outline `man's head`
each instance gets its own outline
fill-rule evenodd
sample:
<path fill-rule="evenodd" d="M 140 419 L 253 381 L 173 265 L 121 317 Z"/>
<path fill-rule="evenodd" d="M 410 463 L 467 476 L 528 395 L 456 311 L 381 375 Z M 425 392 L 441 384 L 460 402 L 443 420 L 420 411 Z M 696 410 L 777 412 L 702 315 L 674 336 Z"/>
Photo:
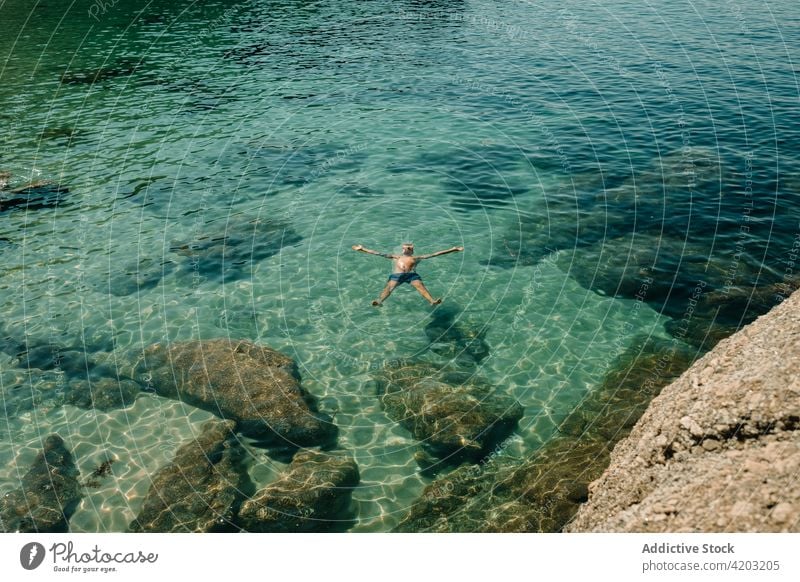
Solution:
<path fill-rule="evenodd" d="M 402 251 L 404 255 L 409 255 L 413 254 L 414 250 L 414 246 L 413 243 L 409 242 L 405 242 L 400 246 L 402 247 Z"/>

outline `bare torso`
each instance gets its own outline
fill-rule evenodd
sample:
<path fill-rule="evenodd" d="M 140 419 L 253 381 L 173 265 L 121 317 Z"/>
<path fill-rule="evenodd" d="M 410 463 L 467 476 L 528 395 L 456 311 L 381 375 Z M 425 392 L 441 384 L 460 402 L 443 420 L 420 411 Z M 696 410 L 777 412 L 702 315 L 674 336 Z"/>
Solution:
<path fill-rule="evenodd" d="M 395 256 L 394 260 L 393 273 L 407 273 L 415 271 L 416 264 L 420 261 L 416 257 L 407 255 Z"/>

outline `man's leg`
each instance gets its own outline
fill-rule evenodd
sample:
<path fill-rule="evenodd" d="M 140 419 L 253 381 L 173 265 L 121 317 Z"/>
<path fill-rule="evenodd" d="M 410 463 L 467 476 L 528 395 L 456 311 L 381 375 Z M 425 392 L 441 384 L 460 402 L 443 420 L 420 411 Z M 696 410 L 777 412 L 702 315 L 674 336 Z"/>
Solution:
<path fill-rule="evenodd" d="M 379 299 L 373 301 L 372 304 L 374 306 L 380 306 L 387 297 L 391 294 L 394 289 L 398 284 L 398 282 L 394 280 L 389 280 L 380 295 Z"/>
<path fill-rule="evenodd" d="M 438 299 L 434 300 L 430 294 L 421 280 L 418 279 L 411 282 L 411 285 L 432 305 L 437 305 L 442 303 L 442 299 Z"/>

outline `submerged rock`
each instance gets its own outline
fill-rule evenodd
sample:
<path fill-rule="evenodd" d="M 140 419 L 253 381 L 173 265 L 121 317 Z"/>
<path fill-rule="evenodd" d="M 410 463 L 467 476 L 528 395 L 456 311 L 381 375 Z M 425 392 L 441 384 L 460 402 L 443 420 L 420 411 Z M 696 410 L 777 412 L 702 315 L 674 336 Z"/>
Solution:
<path fill-rule="evenodd" d="M 68 142 L 72 141 L 75 136 L 81 133 L 76 127 L 45 127 L 39 135 L 39 139 L 44 140 L 55 139 L 53 140 L 62 139 Z"/>
<path fill-rule="evenodd" d="M 432 531 L 444 532 L 559 532 L 587 498 L 589 483 L 598 477 L 607 466 L 614 443 L 627 435 L 653 396 L 691 363 L 695 352 L 679 342 L 641 337 L 617 359 L 614 369 L 604 380 L 559 427 L 560 433 L 528 459 L 521 462 L 507 459 L 500 455 L 491 455 L 479 465 L 460 468 L 430 484 L 397 527 L 400 532 Z"/>
<path fill-rule="evenodd" d="M 70 366 L 73 362 L 65 362 L 65 358 L 69 359 L 70 353 L 57 344 L 37 344 L 23 341 L 15 355 L 19 360 L 20 367 L 27 369 L 51 370 L 59 368 L 63 362 Z M 74 363 L 79 364 L 80 360 Z M 85 366 L 85 357 L 83 360 Z"/>
<path fill-rule="evenodd" d="M 218 281 L 231 281 L 246 277 L 255 263 L 279 253 L 283 247 L 299 243 L 303 239 L 288 224 L 279 221 L 265 220 L 252 220 L 254 221 L 222 222 L 219 231 L 201 235 L 190 241 L 172 242 L 171 250 L 184 258 L 183 271 L 189 274 Z"/>
<path fill-rule="evenodd" d="M 305 450 L 297 453 L 285 473 L 272 483 L 243 503 L 238 520 L 239 525 L 247 531 L 285 533 L 333 531 L 341 531 L 352 524 L 353 517 L 350 508 L 352 492 L 360 480 L 358 467 L 352 457 L 322 453 L 311 450 Z"/>
<path fill-rule="evenodd" d="M 453 209 L 465 212 L 490 210 L 515 203 L 515 199 L 530 192 L 530 182 L 519 177 L 521 173 L 532 174 L 533 170 L 523 149 L 502 144 L 488 143 L 475 144 L 472 148 L 456 148 L 446 151 L 441 149 L 422 151 L 409 163 L 390 166 L 388 170 L 393 173 L 421 173 L 429 176 L 433 172 L 439 176 L 441 181 L 440 186 L 445 195 L 449 196 Z"/>
<path fill-rule="evenodd" d="M 654 161 L 653 168 L 641 172 L 640 180 L 660 185 L 669 190 L 710 190 L 718 189 L 723 176 L 726 170 L 723 166 L 720 154 L 717 150 L 695 145 L 688 149 L 677 150 L 668 152 L 660 156 Z"/>
<path fill-rule="evenodd" d="M 800 532 L 797 518 L 800 507 L 800 399 L 800 296 L 796 292 L 787 301 L 718 345 L 656 396 L 629 436 L 614 448 L 610 466 L 590 488 L 590 499 L 566 529 L 572 532 Z"/>
<path fill-rule="evenodd" d="M 16 357 L 26 350 L 26 345 L 25 338 L 11 330 L 7 329 L 5 325 L 0 321 L 0 351 L 1 351 L 11 356 Z"/>
<path fill-rule="evenodd" d="M 73 380 L 69 382 L 65 395 L 65 403 L 84 409 L 97 409 L 103 411 L 125 408 L 131 406 L 142 392 L 141 385 L 130 379 L 115 377 L 101 377 L 95 380 L 90 379 L 82 380 Z"/>
<path fill-rule="evenodd" d="M 32 467 L 22 478 L 20 488 L 4 496 L 0 501 L 0 532 L 24 532 L 28 533 L 63 532 L 68 531 L 68 521 L 82 495 L 79 480 L 80 475 L 71 454 L 66 448 L 63 440 L 58 435 L 52 434 L 45 439 L 43 451 L 37 456 Z"/>
<path fill-rule="evenodd" d="M 722 286 L 702 294 L 693 302 L 688 302 L 684 317 L 676 318 L 664 325 L 671 335 L 705 351 L 709 350 L 721 340 L 731 335 L 784 300 L 800 287 L 800 276 L 787 275 L 780 279 L 758 284 L 733 286 Z"/>
<path fill-rule="evenodd" d="M 109 457 L 102 461 L 98 465 L 86 479 L 83 484 L 84 487 L 89 488 L 97 488 L 101 486 L 101 481 L 109 476 L 112 472 L 112 465 L 119 459 L 115 458 Z"/>
<path fill-rule="evenodd" d="M 424 363 L 410 363 L 397 367 L 387 367 L 376 381 L 381 402 L 389 417 L 403 425 L 420 441 L 425 451 L 450 463 L 480 459 L 497 443 L 510 434 L 523 414 L 523 408 L 515 399 L 501 394 L 492 386 L 471 374 L 443 369 Z"/>
<path fill-rule="evenodd" d="M 677 340 L 642 335 L 634 338 L 630 347 L 617 357 L 612 369 L 605 377 L 603 381 L 558 427 L 560 434 L 578 437 L 587 434 L 614 443 L 629 432 L 661 389 L 685 371 L 700 354 L 685 343 Z"/>
<path fill-rule="evenodd" d="M 708 280 L 709 261 L 701 245 L 657 235 L 639 234 L 629 234 L 601 241 L 591 246 L 560 254 L 558 261 L 559 267 L 585 288 L 610 296 L 618 296 L 635 299 L 639 294 L 643 300 L 651 304 L 663 305 L 670 313 L 679 310 L 664 304 L 668 298 L 677 304 L 677 299 L 690 296 L 692 288 L 700 281 Z"/>
<path fill-rule="evenodd" d="M 72 84 L 92 84 L 134 74 L 140 66 L 141 62 L 131 59 L 123 59 L 117 63 L 108 65 L 94 69 L 71 71 L 66 71 L 61 75 L 60 82 L 67 85 Z"/>
<path fill-rule="evenodd" d="M 433 314 L 431 320 L 426 326 L 424 331 L 431 343 L 429 348 L 434 352 L 451 360 L 469 365 L 478 364 L 489 355 L 489 347 L 485 340 L 486 326 L 465 326 L 456 320 L 457 311 L 445 305 L 436 309 Z"/>
<path fill-rule="evenodd" d="M 328 445 L 335 442 L 338 430 L 330 418 L 317 412 L 315 399 L 300 386 L 299 375 L 294 361 L 280 352 L 243 340 L 216 339 L 201 341 L 176 342 L 169 344 L 154 344 L 145 350 L 144 359 L 136 368 L 137 377 L 161 396 L 180 400 L 236 422 L 238 430 L 246 435 L 263 440 L 265 444 L 289 447 Z"/>
<path fill-rule="evenodd" d="M 500 459 L 494 459 L 482 465 L 464 466 L 430 484 L 394 530 L 401 532 L 557 532 L 574 514 L 581 502 L 586 500 L 588 483 L 599 475 L 607 462 L 611 447 L 604 439 L 584 437 L 576 440 L 557 437 L 529 460 L 521 463 Z"/>
<path fill-rule="evenodd" d="M 169 260 L 144 257 L 135 262 L 125 265 L 120 268 L 115 266 L 108 274 L 108 280 L 96 286 L 98 292 L 107 292 L 119 297 L 126 296 L 150 289 L 156 286 L 165 275 L 173 271 L 175 267 L 175 263 Z"/>
<path fill-rule="evenodd" d="M 94 361 L 83 351 L 72 347 L 66 347 L 56 344 L 47 343 L 39 344 L 34 341 L 28 341 L 26 348 L 18 354 L 21 367 L 25 369 L 53 370 L 58 369 L 68 374 L 81 375 L 85 376 L 88 370 L 92 369 L 95 365 Z"/>
<path fill-rule="evenodd" d="M 211 420 L 203 425 L 197 438 L 179 448 L 173 461 L 155 474 L 139 514 L 129 527 L 131 532 L 164 532 L 169 533 L 234 531 L 233 521 L 240 503 L 248 488 L 246 473 L 239 465 L 245 453 L 234 432 L 235 422 Z"/>

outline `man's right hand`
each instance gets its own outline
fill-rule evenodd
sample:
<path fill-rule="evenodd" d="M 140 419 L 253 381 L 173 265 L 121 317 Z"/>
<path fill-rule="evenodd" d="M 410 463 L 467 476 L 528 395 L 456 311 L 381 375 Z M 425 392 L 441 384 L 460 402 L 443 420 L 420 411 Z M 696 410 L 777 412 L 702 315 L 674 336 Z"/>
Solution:
<path fill-rule="evenodd" d="M 352 246 L 352 249 L 356 251 L 360 251 L 364 249 L 363 245 L 358 244 Z"/>

